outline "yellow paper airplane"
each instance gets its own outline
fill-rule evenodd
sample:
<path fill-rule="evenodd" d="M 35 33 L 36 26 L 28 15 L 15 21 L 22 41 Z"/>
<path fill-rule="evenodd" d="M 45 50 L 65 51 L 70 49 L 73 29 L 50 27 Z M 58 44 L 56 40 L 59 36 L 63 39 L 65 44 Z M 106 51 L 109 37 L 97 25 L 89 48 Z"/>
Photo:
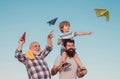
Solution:
<path fill-rule="evenodd" d="M 109 11 L 105 9 L 96 8 L 95 10 L 96 12 L 96 16 L 98 17 L 105 16 L 106 17 L 106 21 L 109 21 Z"/>

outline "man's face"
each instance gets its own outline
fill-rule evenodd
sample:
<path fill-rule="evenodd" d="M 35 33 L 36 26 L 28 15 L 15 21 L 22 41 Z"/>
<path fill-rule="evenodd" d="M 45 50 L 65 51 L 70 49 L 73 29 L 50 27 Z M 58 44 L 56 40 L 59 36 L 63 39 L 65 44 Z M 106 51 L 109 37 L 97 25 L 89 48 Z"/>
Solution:
<path fill-rule="evenodd" d="M 66 52 L 69 57 L 73 57 L 75 54 L 75 50 L 74 43 L 68 42 L 67 41 L 66 48 Z"/>
<path fill-rule="evenodd" d="M 32 49 L 33 54 L 38 55 L 40 54 L 40 49 L 41 51 L 39 43 L 35 42 L 33 42 L 30 47 L 31 51 Z"/>

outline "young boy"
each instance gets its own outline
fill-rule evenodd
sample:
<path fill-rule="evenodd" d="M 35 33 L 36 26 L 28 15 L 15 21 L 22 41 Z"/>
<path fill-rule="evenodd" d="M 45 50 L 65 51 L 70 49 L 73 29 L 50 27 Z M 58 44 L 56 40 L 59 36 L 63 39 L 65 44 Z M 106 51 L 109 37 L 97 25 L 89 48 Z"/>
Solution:
<path fill-rule="evenodd" d="M 70 64 L 66 62 L 67 55 L 65 51 L 64 50 L 63 43 L 65 38 L 66 39 L 70 39 L 74 40 L 75 35 L 76 36 L 85 35 L 89 35 L 93 32 L 71 32 L 70 29 L 70 23 L 68 21 L 64 21 L 59 24 L 59 28 L 61 32 L 60 37 L 58 40 L 57 44 L 60 45 L 60 43 L 62 47 L 61 48 L 61 57 L 62 55 L 61 63 L 63 63 L 63 67 L 64 66 L 69 67 L 70 65 Z M 79 58 L 77 54 L 76 53 L 74 57 L 73 57 L 75 61 L 80 68 L 81 69 L 85 69 L 85 68 Z M 66 67 L 64 67 L 64 68 L 65 68 Z"/>

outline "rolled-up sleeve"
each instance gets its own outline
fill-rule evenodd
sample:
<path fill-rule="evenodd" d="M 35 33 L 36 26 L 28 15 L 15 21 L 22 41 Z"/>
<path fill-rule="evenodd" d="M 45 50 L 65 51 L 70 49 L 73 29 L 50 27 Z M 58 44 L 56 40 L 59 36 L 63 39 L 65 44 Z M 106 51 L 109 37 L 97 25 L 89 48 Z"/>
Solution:
<path fill-rule="evenodd" d="M 20 50 L 16 49 L 15 54 L 15 58 L 17 58 L 20 62 L 25 63 L 26 58 L 25 57 L 23 53 L 22 54 L 22 50 Z"/>
<path fill-rule="evenodd" d="M 41 58 L 43 58 L 43 59 L 51 52 L 53 48 L 48 46 L 46 46 L 44 50 L 40 53 Z"/>

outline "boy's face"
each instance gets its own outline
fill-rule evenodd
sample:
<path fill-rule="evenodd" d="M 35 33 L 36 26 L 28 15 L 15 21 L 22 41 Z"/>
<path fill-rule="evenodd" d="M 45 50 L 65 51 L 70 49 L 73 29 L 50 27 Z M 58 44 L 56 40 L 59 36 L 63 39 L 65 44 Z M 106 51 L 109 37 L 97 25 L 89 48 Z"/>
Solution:
<path fill-rule="evenodd" d="M 69 32 L 70 28 L 70 26 L 68 25 L 64 25 L 64 27 L 62 29 L 63 33 Z"/>

